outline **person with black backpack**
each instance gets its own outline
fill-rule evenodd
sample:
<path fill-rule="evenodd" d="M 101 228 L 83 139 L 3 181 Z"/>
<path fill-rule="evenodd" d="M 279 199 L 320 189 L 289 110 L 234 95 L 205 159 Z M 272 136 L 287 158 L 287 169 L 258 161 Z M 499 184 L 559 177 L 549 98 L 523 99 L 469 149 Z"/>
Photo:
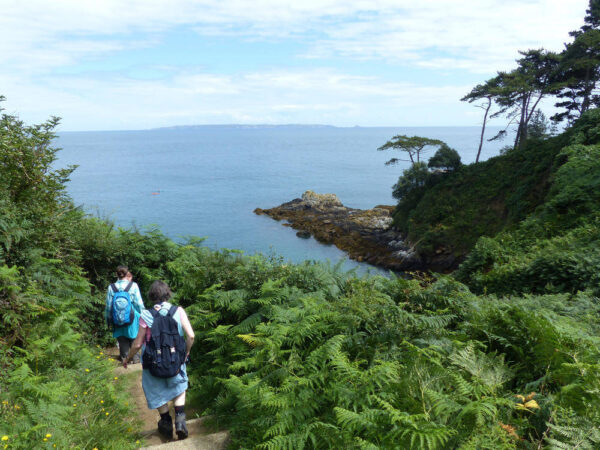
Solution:
<path fill-rule="evenodd" d="M 173 439 L 173 421 L 169 411 L 168 401 L 173 401 L 175 416 L 175 430 L 179 439 L 185 439 L 188 435 L 185 412 L 185 399 L 188 382 L 186 367 L 190 351 L 194 341 L 194 332 L 184 309 L 168 302 L 172 294 L 168 285 L 161 281 L 155 281 L 151 286 L 147 296 L 155 306 L 142 312 L 139 322 L 138 334 L 132 345 L 128 355 L 123 362 L 123 366 L 127 369 L 127 364 L 142 346 L 144 346 L 142 357 L 143 368 L 142 377 L 142 385 L 149 409 L 158 409 L 160 416 L 157 430 L 164 436 Z"/>
<path fill-rule="evenodd" d="M 119 346 L 119 360 L 122 361 L 127 357 L 132 341 L 136 338 L 139 326 L 139 318 L 144 307 L 144 305 L 138 285 L 131 280 L 129 269 L 123 265 L 119 265 L 116 271 L 118 280 L 108 286 L 107 292 L 105 312 L 105 317 L 108 328 L 113 327 L 113 337 L 116 338 Z M 133 362 L 139 362 L 139 357 Z"/>

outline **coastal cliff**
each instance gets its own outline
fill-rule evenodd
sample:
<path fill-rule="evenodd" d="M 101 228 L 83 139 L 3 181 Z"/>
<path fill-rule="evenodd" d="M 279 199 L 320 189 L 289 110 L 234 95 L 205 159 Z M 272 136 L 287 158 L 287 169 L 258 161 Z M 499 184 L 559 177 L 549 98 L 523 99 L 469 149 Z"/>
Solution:
<path fill-rule="evenodd" d="M 307 190 L 302 196 L 273 208 L 265 209 L 258 208 L 253 211 L 259 215 L 266 215 L 278 221 L 285 220 L 283 225 L 298 230 L 297 237 L 307 238 L 312 235 L 318 241 L 325 244 L 331 244 L 348 253 L 350 258 L 360 262 L 367 262 L 373 265 L 396 271 L 425 270 L 423 269 L 447 270 L 454 266 L 455 262 L 453 258 L 440 252 L 435 259 L 424 260 L 406 240 L 404 235 L 392 227 L 392 214 L 395 206 L 379 205 L 367 210 L 345 207 L 335 194 L 320 194 Z"/>

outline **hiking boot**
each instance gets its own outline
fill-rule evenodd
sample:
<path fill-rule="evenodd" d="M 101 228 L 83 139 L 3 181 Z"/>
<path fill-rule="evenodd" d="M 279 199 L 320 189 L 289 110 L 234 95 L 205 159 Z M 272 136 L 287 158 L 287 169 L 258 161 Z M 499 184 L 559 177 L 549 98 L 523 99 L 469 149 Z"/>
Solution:
<path fill-rule="evenodd" d="M 172 439 L 173 437 L 173 422 L 171 417 L 169 415 L 169 419 L 165 419 L 161 418 L 158 423 L 158 430 L 160 434 L 167 438 Z"/>
<path fill-rule="evenodd" d="M 175 423 L 176 434 L 180 440 L 188 437 L 188 431 L 186 425 L 186 417 L 185 413 L 178 413 L 180 414 L 176 414 Z"/>

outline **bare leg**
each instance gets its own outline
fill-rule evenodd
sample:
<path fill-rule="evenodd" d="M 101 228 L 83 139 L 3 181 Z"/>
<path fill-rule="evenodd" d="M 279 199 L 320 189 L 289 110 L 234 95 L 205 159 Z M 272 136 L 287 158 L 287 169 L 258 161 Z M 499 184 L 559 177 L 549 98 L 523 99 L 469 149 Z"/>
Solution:
<path fill-rule="evenodd" d="M 159 414 L 163 414 L 168 412 L 169 410 L 168 403 L 165 403 L 165 404 L 159 407 L 158 410 Z"/>
<path fill-rule="evenodd" d="M 179 439 L 184 439 L 188 437 L 188 431 L 186 425 L 186 416 L 184 410 L 186 392 L 184 391 L 178 396 L 173 400 L 174 404 L 175 413 L 176 413 L 175 419 L 175 423 L 176 433 Z"/>
<path fill-rule="evenodd" d="M 174 406 L 183 406 L 185 405 L 186 391 L 183 392 L 173 400 L 174 404 Z"/>

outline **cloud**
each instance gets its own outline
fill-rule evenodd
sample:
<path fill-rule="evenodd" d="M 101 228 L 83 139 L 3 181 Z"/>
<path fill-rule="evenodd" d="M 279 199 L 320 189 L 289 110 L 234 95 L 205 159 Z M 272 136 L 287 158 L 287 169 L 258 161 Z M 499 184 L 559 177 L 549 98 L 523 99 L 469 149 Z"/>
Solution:
<path fill-rule="evenodd" d="M 497 63 L 511 63 L 518 49 L 543 46 L 559 50 L 569 31 L 580 27 L 587 0 L 424 0 L 417 2 L 410 0 L 374 0 L 370 1 L 322 0 L 288 1 L 274 0 L 190 1 L 129 0 L 125 6 L 120 0 L 104 0 L 97 2 L 83 2 L 79 0 L 31 0 L 27 2 L 5 1 L 0 19 L 0 64 L 53 66 L 71 63 L 86 55 L 106 53 L 131 46 L 131 33 L 159 34 L 178 26 L 191 26 L 200 33 L 211 35 L 237 35 L 252 39 L 273 39 L 300 35 L 309 45 L 306 56 L 315 58 L 340 57 L 364 59 L 374 59 L 434 67 L 453 61 L 459 62 L 459 67 L 479 72 L 495 70 Z M 429 54 L 422 50 L 434 50 L 449 55 L 436 63 L 431 63 Z M 100 43 L 89 37 L 109 39 Z"/>
<path fill-rule="evenodd" d="M 140 128 L 181 123 L 264 122 L 323 122 L 337 124 L 390 124 L 473 123 L 470 108 L 457 102 L 472 86 L 472 79 L 512 67 L 518 50 L 542 46 L 559 51 L 570 30 L 580 27 L 588 0 L 356 0 L 254 0 L 170 0 L 105 0 L 94 2 L 75 0 L 4 0 L 0 17 L 0 89 L 28 120 L 39 121 L 53 112 L 65 116 L 65 129 Z M 108 67 L 100 73 L 84 68 L 86 63 L 102 57 L 104 62 L 124 52 L 158 47 L 166 42 L 170 32 L 182 29 L 234 43 L 242 42 L 293 43 L 300 69 L 283 69 L 289 61 L 281 61 L 281 67 L 260 67 L 244 72 L 234 69 L 218 73 L 185 61 L 179 66 L 168 66 L 162 61 L 154 61 L 154 66 L 137 68 L 157 76 L 135 78 L 124 70 Z M 373 64 L 372 75 L 357 75 L 343 68 L 354 62 Z M 427 71 L 433 75 L 426 82 L 411 78 L 404 69 Z M 468 82 L 455 74 L 475 74 Z M 451 73 L 455 81 L 449 81 L 445 74 Z"/>
<path fill-rule="evenodd" d="M 63 129 L 137 129 L 184 124 L 213 123 L 326 123 L 340 125 L 365 125 L 426 124 L 445 107 L 454 104 L 470 87 L 465 85 L 453 85 L 430 87 L 401 82 L 386 82 L 375 77 L 353 76 L 327 68 L 288 70 L 276 70 L 218 76 L 202 72 L 174 72 L 172 68 L 165 68 L 166 78 L 151 80 L 140 80 L 117 75 L 95 77 L 70 76 L 53 79 L 32 89 L 28 82 L 0 77 L 0 84 L 12 84 L 13 92 L 9 104 L 19 105 L 19 114 L 38 122 L 46 119 L 45 110 L 59 111 L 64 118 Z M 447 124 L 447 119 L 438 119 Z"/>

